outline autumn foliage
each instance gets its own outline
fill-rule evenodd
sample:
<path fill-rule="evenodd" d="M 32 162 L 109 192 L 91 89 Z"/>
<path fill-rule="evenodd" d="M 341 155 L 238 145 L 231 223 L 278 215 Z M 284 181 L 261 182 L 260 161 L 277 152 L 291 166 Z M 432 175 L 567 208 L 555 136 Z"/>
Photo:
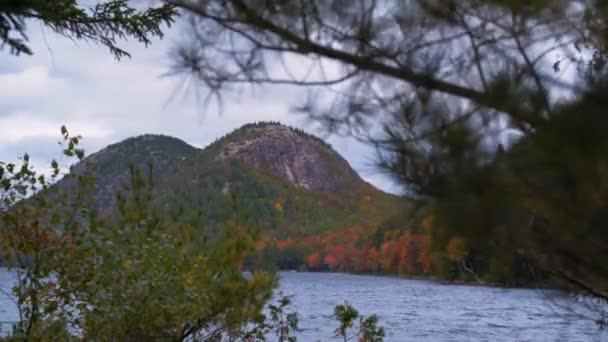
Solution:
<path fill-rule="evenodd" d="M 430 242 L 431 237 L 429 230 L 414 234 L 410 229 L 396 230 L 390 230 L 382 232 L 381 241 L 375 241 L 374 237 L 378 235 L 378 227 L 355 226 L 318 235 L 294 238 L 279 239 L 267 237 L 263 239 L 264 243 L 263 250 L 258 250 L 258 253 L 273 251 L 279 259 L 285 254 L 297 254 L 302 256 L 299 268 L 312 271 L 328 271 L 370 273 L 408 274 L 430 274 L 433 270 L 433 255 Z"/>

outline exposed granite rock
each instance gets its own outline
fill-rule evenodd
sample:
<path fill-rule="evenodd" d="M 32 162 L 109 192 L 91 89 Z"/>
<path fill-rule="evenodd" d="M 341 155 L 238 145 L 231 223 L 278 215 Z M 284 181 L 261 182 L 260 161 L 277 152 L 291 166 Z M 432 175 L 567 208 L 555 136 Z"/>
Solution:
<path fill-rule="evenodd" d="M 265 124 L 267 125 L 249 127 L 245 133 L 237 140 L 222 143 L 217 159 L 237 159 L 252 167 L 269 172 L 282 180 L 308 190 L 319 191 L 338 191 L 354 181 L 360 181 L 359 177 L 346 161 L 342 158 L 326 144 L 322 143 L 288 127 L 278 124 Z"/>

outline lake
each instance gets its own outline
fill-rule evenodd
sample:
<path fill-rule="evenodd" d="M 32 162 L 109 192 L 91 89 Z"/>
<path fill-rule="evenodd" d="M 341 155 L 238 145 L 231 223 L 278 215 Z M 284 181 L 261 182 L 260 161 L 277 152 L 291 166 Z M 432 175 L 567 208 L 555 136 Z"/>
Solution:
<path fill-rule="evenodd" d="M 300 315 L 300 331 L 296 334 L 299 341 L 328 341 L 339 340 L 332 337 L 337 324 L 333 317 L 333 307 L 347 300 L 364 315 L 375 313 L 380 315 L 380 323 L 385 329 L 387 334 L 386 341 L 406 342 L 415 341 L 608 341 L 608 332 L 599 330 L 591 318 L 592 314 L 583 303 L 576 302 L 558 291 L 530 289 L 508 289 L 476 286 L 454 285 L 445 285 L 429 281 L 388 277 L 355 275 L 336 273 L 282 272 L 280 276 L 280 290 L 286 295 L 292 295 L 293 307 Z M 0 299 L 0 321 L 5 322 L 15 321 L 18 316 L 13 302 L 3 294 Z M 0 269 L 0 287 L 5 291 L 10 291 L 11 278 L 6 269 Z"/>
<path fill-rule="evenodd" d="M 284 294 L 293 296 L 293 303 L 300 315 L 300 326 L 302 330 L 298 335 L 298 341 L 329 341 L 338 324 L 333 318 L 333 307 L 347 300 L 363 314 L 379 313 L 381 325 L 385 328 L 387 335 L 386 341 L 430 341 L 434 342 L 447 341 L 608 341 L 608 332 L 601 332 L 595 322 L 580 315 L 592 315 L 581 303 L 577 304 L 558 291 L 527 289 L 508 289 L 476 286 L 446 285 L 428 281 L 375 276 L 367 276 L 332 273 L 309 273 L 285 272 L 281 275 L 280 287 Z"/>

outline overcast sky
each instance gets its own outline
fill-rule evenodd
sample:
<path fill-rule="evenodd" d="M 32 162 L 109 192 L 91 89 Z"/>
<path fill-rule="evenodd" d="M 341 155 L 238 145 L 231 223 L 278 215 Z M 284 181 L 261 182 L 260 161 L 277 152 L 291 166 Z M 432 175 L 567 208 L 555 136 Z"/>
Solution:
<path fill-rule="evenodd" d="M 59 155 L 59 129 L 64 123 L 72 133 L 83 135 L 86 154 L 94 153 L 107 145 L 129 137 L 146 133 L 156 133 L 174 136 L 198 147 L 203 147 L 218 138 L 248 122 L 264 120 L 274 120 L 317 133 L 304 117 L 290 112 L 290 108 L 303 94 L 301 90 L 290 88 L 269 88 L 225 101 L 221 116 L 214 108 L 207 110 L 193 100 L 192 91 L 180 91 L 178 98 L 169 102 L 182 79 L 161 77 L 168 69 L 170 49 L 180 30 L 172 29 L 164 40 L 156 40 L 148 49 L 134 42 L 122 42 L 121 46 L 132 54 L 132 59 L 115 60 L 105 48 L 82 42 L 75 42 L 58 36 L 34 22 L 29 26 L 30 44 L 36 54 L 32 56 L 22 55 L 18 57 L 9 54 L 7 49 L 0 50 L 0 161 L 13 160 L 26 151 L 40 165 Z M 387 177 L 374 170 L 372 161 L 374 154 L 370 148 L 347 138 L 329 137 L 328 141 L 369 182 L 386 191 L 397 192 L 398 188 Z"/>

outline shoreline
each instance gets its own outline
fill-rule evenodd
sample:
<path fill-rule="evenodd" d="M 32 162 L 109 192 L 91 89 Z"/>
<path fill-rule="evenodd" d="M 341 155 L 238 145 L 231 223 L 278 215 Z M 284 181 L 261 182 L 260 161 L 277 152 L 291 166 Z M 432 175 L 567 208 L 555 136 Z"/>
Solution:
<path fill-rule="evenodd" d="M 533 286 L 534 285 L 522 286 L 495 283 L 483 283 L 472 281 L 464 281 L 460 280 L 456 281 L 450 281 L 431 276 L 411 275 L 399 275 L 383 273 L 368 273 L 346 272 L 322 271 L 294 270 L 296 269 L 283 270 L 279 269 L 278 272 L 316 273 L 341 274 L 365 276 L 369 276 L 411 280 L 426 281 L 441 285 L 452 286 L 469 286 L 493 288 L 513 289 L 532 290 L 550 290 L 563 291 L 563 290 L 555 287 L 539 285 Z"/>

